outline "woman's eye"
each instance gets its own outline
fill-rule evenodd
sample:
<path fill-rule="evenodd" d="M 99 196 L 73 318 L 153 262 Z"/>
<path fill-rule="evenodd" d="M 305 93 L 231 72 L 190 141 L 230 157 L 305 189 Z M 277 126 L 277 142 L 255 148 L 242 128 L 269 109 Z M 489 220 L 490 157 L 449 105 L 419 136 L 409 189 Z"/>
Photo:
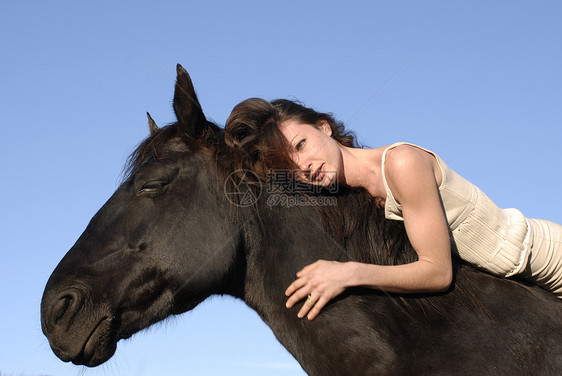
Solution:
<path fill-rule="evenodd" d="M 300 141 L 296 144 L 296 146 L 295 147 L 297 151 L 300 151 L 304 146 L 305 141 L 304 139 Z"/>

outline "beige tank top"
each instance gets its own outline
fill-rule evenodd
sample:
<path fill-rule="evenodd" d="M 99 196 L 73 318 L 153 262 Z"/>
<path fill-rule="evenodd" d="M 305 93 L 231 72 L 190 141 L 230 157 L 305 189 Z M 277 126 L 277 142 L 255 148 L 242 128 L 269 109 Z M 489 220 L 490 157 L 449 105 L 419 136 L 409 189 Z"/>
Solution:
<path fill-rule="evenodd" d="M 388 185 L 385 174 L 385 161 L 388 150 L 401 145 L 409 145 L 420 149 L 432 155 L 436 160 L 441 170 L 442 180 L 439 190 L 445 211 L 447 222 L 459 256 L 464 260 L 495 275 L 507 277 L 517 274 L 525 268 L 529 254 L 529 239 L 528 222 L 524 215 L 517 209 L 500 209 L 477 187 L 452 170 L 434 153 L 428 150 L 412 144 L 401 142 L 390 145 L 384 150 L 382 158 L 382 178 L 386 190 L 385 215 L 387 219 L 403 221 L 401 205 L 396 201 Z"/>

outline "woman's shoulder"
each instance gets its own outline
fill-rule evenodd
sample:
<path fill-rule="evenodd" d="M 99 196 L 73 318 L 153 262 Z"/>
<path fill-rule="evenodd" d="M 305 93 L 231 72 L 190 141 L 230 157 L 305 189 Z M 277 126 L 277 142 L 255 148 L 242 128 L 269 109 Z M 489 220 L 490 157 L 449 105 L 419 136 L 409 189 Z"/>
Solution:
<path fill-rule="evenodd" d="M 389 187 L 400 196 L 406 191 L 424 191 L 425 188 L 433 188 L 441 185 L 443 175 L 438 162 L 434 153 L 416 145 L 405 143 L 391 145 L 386 151 L 386 161 L 383 167 Z"/>
<path fill-rule="evenodd" d="M 426 176 L 431 176 L 435 175 L 435 166 L 436 162 L 435 157 L 432 153 L 416 145 L 405 143 L 396 143 L 388 146 L 384 152 L 384 168 L 386 177 L 389 181 L 399 185 L 404 182 L 408 184 Z M 439 177 L 435 176 L 436 180 Z"/>
<path fill-rule="evenodd" d="M 433 153 L 422 147 L 406 142 L 398 142 L 382 147 L 386 165 L 391 165 L 394 167 L 401 167 L 405 168 L 412 167 L 418 167 L 419 163 L 424 163 L 431 162 L 435 157 Z"/>

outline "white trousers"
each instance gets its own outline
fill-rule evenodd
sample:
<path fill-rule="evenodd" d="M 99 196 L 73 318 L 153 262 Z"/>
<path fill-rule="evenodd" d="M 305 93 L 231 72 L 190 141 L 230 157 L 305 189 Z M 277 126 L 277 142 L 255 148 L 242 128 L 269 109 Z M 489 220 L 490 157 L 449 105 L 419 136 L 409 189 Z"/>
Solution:
<path fill-rule="evenodd" d="M 529 259 L 527 267 L 521 274 L 523 278 L 555 294 L 558 298 L 562 299 L 562 225 L 545 220 L 537 219 L 528 219 L 530 225 L 531 237 L 531 243 Z"/>

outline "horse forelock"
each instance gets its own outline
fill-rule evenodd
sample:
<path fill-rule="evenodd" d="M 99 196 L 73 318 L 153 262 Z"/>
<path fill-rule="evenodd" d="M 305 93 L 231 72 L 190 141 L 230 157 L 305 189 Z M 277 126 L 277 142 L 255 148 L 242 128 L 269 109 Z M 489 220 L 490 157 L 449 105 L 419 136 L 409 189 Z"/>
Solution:
<path fill-rule="evenodd" d="M 189 136 L 184 133 L 178 123 L 173 123 L 158 129 L 141 142 L 137 146 L 127 159 L 123 169 L 122 178 L 123 182 L 128 179 L 137 172 L 140 167 L 147 162 L 159 160 L 165 153 L 172 152 L 184 152 L 186 155 L 195 153 L 203 149 L 218 145 L 221 129 L 213 123 L 208 122 L 207 125 L 199 138 L 194 138 Z"/>

